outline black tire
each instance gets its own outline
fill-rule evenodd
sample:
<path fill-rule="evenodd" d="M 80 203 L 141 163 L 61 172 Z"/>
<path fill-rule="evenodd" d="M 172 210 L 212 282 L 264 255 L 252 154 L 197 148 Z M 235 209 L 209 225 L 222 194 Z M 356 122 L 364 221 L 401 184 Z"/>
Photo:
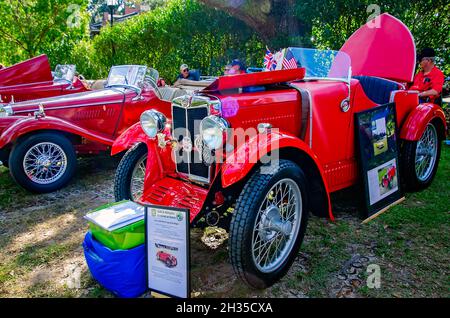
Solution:
<path fill-rule="evenodd" d="M 433 166 L 427 174 L 421 178 L 418 175 L 416 171 L 416 164 L 417 148 L 420 141 L 403 141 L 402 152 L 401 150 L 402 177 L 404 181 L 404 185 L 406 190 L 413 192 L 422 190 L 428 188 L 431 184 L 436 174 L 438 167 L 441 153 L 441 149 L 442 141 L 439 135 L 439 131 L 435 124 L 431 122 L 427 125 L 427 129 L 429 128 L 433 130 L 436 135 L 437 151 Z M 421 137 L 422 140 L 427 131 L 426 129 L 424 133 Z"/>
<path fill-rule="evenodd" d="M 306 178 L 301 168 L 291 161 L 285 160 L 280 160 L 279 165 L 273 167 L 265 166 L 261 167 L 268 170 L 263 173 L 259 170 L 255 172 L 245 186 L 238 199 L 231 223 L 229 238 L 229 256 L 235 272 L 245 283 L 254 288 L 261 289 L 271 286 L 284 276 L 292 264 L 297 255 L 299 249 L 303 240 L 307 225 L 308 217 L 308 199 Z M 297 184 L 301 196 L 302 204 L 300 224 L 296 239 L 295 239 L 289 253 L 276 269 L 270 272 L 264 272 L 259 269 L 254 259 L 252 249 L 253 232 L 258 215 L 259 208 L 263 202 L 271 188 L 280 181 L 285 179 L 289 179 Z"/>
<path fill-rule="evenodd" d="M 125 200 L 130 200 L 135 201 L 135 197 L 134 199 L 131 192 L 131 183 L 133 172 L 136 166 L 140 161 L 143 157 L 147 156 L 148 151 L 146 145 L 142 144 L 138 144 L 133 147 L 129 149 L 120 162 L 116 172 L 114 184 L 114 195 L 117 202 Z"/>
<path fill-rule="evenodd" d="M 69 139 L 62 134 L 48 132 L 44 133 L 38 133 L 18 140 L 12 149 L 9 159 L 9 167 L 11 175 L 18 184 L 27 190 L 36 193 L 49 193 L 60 189 L 67 185 L 74 175 L 77 167 L 77 160 L 75 151 L 73 146 Z M 38 182 L 27 176 L 24 167 L 24 159 L 28 152 L 34 147 L 43 143 L 50 143 L 59 147 L 65 155 L 66 161 L 66 168 L 54 181 L 44 184 Z"/>

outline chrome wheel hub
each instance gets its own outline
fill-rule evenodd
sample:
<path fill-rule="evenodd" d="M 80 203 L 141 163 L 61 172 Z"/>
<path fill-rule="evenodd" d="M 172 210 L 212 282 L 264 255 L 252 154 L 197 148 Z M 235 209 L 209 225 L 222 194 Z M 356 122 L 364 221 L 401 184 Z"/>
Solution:
<path fill-rule="evenodd" d="M 67 156 L 61 147 L 56 144 L 48 142 L 43 142 L 35 145 L 28 150 L 24 157 L 23 164 L 24 173 L 34 182 L 43 185 L 55 182 L 63 176 L 67 168 Z"/>
<path fill-rule="evenodd" d="M 261 220 L 259 227 L 259 229 L 261 232 L 261 238 L 266 241 L 270 241 L 277 233 L 281 233 L 285 236 L 289 236 L 292 231 L 292 223 L 288 220 L 283 220 L 280 210 L 277 206 L 272 205 L 262 213 Z"/>
<path fill-rule="evenodd" d="M 276 183 L 269 191 L 259 209 L 255 222 L 252 240 L 252 255 L 254 263 L 260 272 L 269 273 L 275 271 L 284 263 L 291 253 L 295 244 L 300 228 L 302 213 L 302 199 L 301 192 L 296 182 L 287 178 Z"/>
<path fill-rule="evenodd" d="M 418 141 L 416 150 L 415 165 L 416 176 L 420 181 L 425 182 L 429 178 L 433 171 L 436 163 L 437 154 L 438 146 L 438 138 L 437 133 L 435 128 L 432 124 L 428 124 L 424 133 L 419 141 Z"/>

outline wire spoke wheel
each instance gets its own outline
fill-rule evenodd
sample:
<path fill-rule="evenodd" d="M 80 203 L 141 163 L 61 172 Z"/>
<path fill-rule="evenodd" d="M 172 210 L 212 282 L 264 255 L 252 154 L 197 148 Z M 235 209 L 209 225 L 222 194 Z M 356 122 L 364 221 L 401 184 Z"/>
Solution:
<path fill-rule="evenodd" d="M 279 181 L 269 190 L 259 209 L 255 222 L 252 240 L 252 252 L 253 260 L 258 270 L 264 273 L 269 273 L 274 271 L 280 267 L 286 260 L 290 254 L 296 241 L 299 232 L 302 214 L 302 198 L 300 190 L 296 182 L 291 179 L 286 178 Z"/>
<path fill-rule="evenodd" d="M 133 201 L 137 201 L 141 199 L 143 194 L 145 175 L 147 159 L 147 154 L 146 154 L 141 158 L 140 158 L 135 167 L 132 173 L 130 185 L 130 191 L 132 198 Z"/>
<path fill-rule="evenodd" d="M 53 183 L 57 181 L 63 176 L 66 171 L 68 164 L 67 156 L 63 149 L 57 144 L 49 142 L 42 142 L 31 147 L 26 153 L 23 160 L 23 169 L 28 178 L 35 183 L 42 185 L 45 185 Z"/>
<path fill-rule="evenodd" d="M 428 179 L 433 172 L 436 162 L 437 155 L 438 151 L 438 137 L 436 129 L 433 124 L 428 124 L 424 133 L 420 139 L 417 144 L 415 160 L 415 170 L 417 178 L 424 183 Z"/>

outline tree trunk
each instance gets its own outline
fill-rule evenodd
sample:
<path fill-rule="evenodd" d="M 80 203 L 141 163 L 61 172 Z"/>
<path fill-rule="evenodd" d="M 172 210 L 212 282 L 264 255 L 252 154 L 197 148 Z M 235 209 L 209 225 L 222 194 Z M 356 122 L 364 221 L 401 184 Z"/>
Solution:
<path fill-rule="evenodd" d="M 254 30 L 267 44 L 275 48 L 290 46 L 308 46 L 310 43 L 311 25 L 310 27 L 295 15 L 295 0 L 198 0 L 208 6 L 222 10 L 241 20 Z"/>

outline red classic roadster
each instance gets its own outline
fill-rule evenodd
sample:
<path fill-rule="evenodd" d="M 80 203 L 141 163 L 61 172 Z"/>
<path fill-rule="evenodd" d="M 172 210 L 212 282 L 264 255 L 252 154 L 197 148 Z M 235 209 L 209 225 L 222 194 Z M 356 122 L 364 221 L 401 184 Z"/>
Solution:
<path fill-rule="evenodd" d="M 139 121 L 139 116 L 146 110 L 152 108 L 157 109 L 166 116 L 170 116 L 170 100 L 178 94 L 187 94 L 185 89 L 157 88 L 158 73 L 154 70 L 149 70 L 144 66 L 116 66 L 111 69 L 104 88 L 75 94 L 15 103 L 0 104 L 0 162 L 9 167 L 12 177 L 22 186 L 32 192 L 51 192 L 64 186 L 73 177 L 76 166 L 76 155 L 91 155 L 108 150 L 116 138 L 132 125 Z"/>
<path fill-rule="evenodd" d="M 156 256 L 158 260 L 165 264 L 167 267 L 171 268 L 176 266 L 177 265 L 177 261 L 176 257 L 168 253 L 162 251 L 158 251 Z"/>
<path fill-rule="evenodd" d="M 229 247 L 230 259 L 237 275 L 254 288 L 264 288 L 273 284 L 284 275 L 292 263 L 302 242 L 310 211 L 317 216 L 333 218 L 330 201 L 330 193 L 358 184 L 359 174 L 355 136 L 355 113 L 393 102 L 396 106 L 401 154 L 400 162 L 405 183 L 410 190 L 418 190 L 427 187 L 432 181 L 438 165 L 442 140 L 445 136 L 446 122 L 442 109 L 435 104 L 418 104 L 418 92 L 407 90 L 403 83 L 413 81 L 416 54 L 414 40 L 405 25 L 394 17 L 385 14 L 378 17 L 380 28 L 373 28 L 370 23 L 358 30 L 338 52 L 296 48 L 289 48 L 301 68 L 221 77 L 202 90 L 173 100 L 169 116 L 156 110 L 149 110 L 142 114 L 140 123 L 133 126 L 118 138 L 113 145 L 112 155 L 128 150 L 118 167 L 115 183 L 116 200 L 131 199 L 150 204 L 189 209 L 192 226 L 204 221 L 213 226 L 228 213 L 232 216 L 229 226 Z M 133 187 L 140 183 L 144 185 L 143 190 Z"/>
<path fill-rule="evenodd" d="M 78 93 L 90 90 L 79 76 L 75 76 L 76 69 L 75 65 L 58 65 L 53 73 L 51 70 L 47 55 L 42 55 L 0 70 L 0 103 L 18 102 L 35 99 Z"/>

